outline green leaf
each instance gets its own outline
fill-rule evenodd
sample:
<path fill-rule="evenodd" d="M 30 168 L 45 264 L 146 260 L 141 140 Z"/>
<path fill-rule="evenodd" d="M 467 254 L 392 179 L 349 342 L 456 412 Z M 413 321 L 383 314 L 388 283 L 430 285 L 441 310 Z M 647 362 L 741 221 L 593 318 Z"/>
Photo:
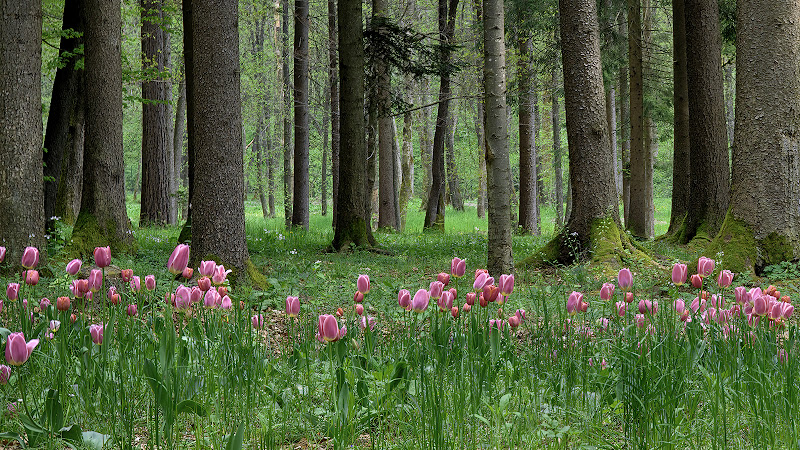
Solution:
<path fill-rule="evenodd" d="M 238 428 L 236 434 L 229 437 L 228 442 L 226 446 L 226 450 L 242 450 L 243 441 L 244 423 L 241 423 Z"/>
<path fill-rule="evenodd" d="M 491 425 L 488 419 L 479 414 L 473 414 L 472 416 L 484 423 L 485 425 L 490 426 L 492 426 Z"/>
<path fill-rule="evenodd" d="M 207 414 L 206 410 L 203 405 L 193 400 L 184 400 L 177 405 L 177 415 L 185 412 L 192 413 L 200 417 L 205 417 Z"/>
<path fill-rule="evenodd" d="M 45 425 L 50 431 L 59 430 L 63 427 L 63 409 L 59 400 L 58 391 L 53 389 L 47 389 L 45 396 L 45 405 L 44 414 Z"/>
<path fill-rule="evenodd" d="M 511 393 L 507 393 L 500 398 L 499 405 L 500 410 L 504 410 L 506 409 L 508 405 L 512 395 Z"/>
<path fill-rule="evenodd" d="M 28 416 L 24 414 L 20 414 L 20 419 L 24 428 L 25 428 L 28 442 L 28 446 L 33 447 L 37 445 L 38 441 L 46 436 L 46 430 L 42 429 L 33 419 Z"/>
<path fill-rule="evenodd" d="M 97 450 L 102 450 L 102 449 L 106 442 L 110 440 L 112 436 L 103 434 L 93 431 L 87 431 L 82 433 L 82 437 L 84 445 L 92 449 Z"/>
<path fill-rule="evenodd" d="M 79 445 L 83 443 L 83 438 L 80 427 L 77 425 L 73 425 L 70 427 L 59 428 L 59 433 L 61 438 L 75 445 Z"/>
<path fill-rule="evenodd" d="M 4 433 L 0 433 L 0 439 L 7 439 L 16 440 L 23 448 L 27 447 L 25 445 L 24 439 L 17 433 L 9 432 L 2 432 Z"/>

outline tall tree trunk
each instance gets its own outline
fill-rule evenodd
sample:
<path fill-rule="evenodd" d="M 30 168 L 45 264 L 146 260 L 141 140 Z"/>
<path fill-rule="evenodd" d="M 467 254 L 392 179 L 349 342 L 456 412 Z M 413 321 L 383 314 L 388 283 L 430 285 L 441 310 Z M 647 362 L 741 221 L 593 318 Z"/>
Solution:
<path fill-rule="evenodd" d="M 336 224 L 338 190 L 339 182 L 340 129 L 339 88 L 338 60 L 337 51 L 338 40 L 337 27 L 337 12 L 336 0 L 328 0 L 328 22 L 329 44 L 329 79 L 330 93 L 331 155 L 332 195 L 333 213 L 332 224 Z"/>
<path fill-rule="evenodd" d="M 684 11 L 684 0 L 673 0 L 673 75 L 674 85 L 673 106 L 674 110 L 673 165 L 671 212 L 668 234 L 674 234 L 683 226 L 689 206 L 689 189 L 691 176 L 689 130 L 689 105 L 687 73 L 686 34 Z"/>
<path fill-rule="evenodd" d="M 596 4 L 595 0 L 559 0 L 561 47 L 563 62 L 565 105 L 569 151 L 570 184 L 572 188 L 572 213 L 565 229 L 532 259 L 541 260 L 556 260 L 563 263 L 569 263 L 588 253 L 595 259 L 602 260 L 617 258 L 616 253 L 624 243 L 625 235 L 619 232 L 619 215 L 605 111 L 605 99 L 602 75 Z M 608 251 L 602 251 L 601 243 L 607 248 L 610 242 L 615 242 Z"/>
<path fill-rule="evenodd" d="M 459 181 L 455 152 L 455 136 L 457 121 L 455 106 L 455 102 L 450 109 L 449 116 L 447 123 L 446 142 L 447 170 L 447 182 L 448 186 L 447 195 L 449 202 L 454 209 L 460 211 L 464 211 L 464 204 Z"/>
<path fill-rule="evenodd" d="M 7 267 L 17 269 L 25 246 L 39 247 L 46 256 L 44 204 L 43 193 L 41 102 L 41 73 L 42 11 L 40 2 L 30 1 L 26 2 L 4 2 L 0 20 L 0 101 L 0 163 L 0 228 L 4 245 L 8 251 Z"/>
<path fill-rule="evenodd" d="M 170 141 L 169 124 L 171 117 L 169 106 L 171 98 L 171 86 L 162 75 L 169 69 L 169 48 L 167 44 L 167 32 L 162 28 L 165 18 L 162 0 L 141 0 L 142 16 L 141 36 L 142 64 L 145 72 L 151 74 L 142 83 L 142 188 L 140 218 L 140 226 L 165 225 L 173 219 L 172 209 L 173 173 L 173 148 Z"/>
<path fill-rule="evenodd" d="M 617 197 L 620 198 L 621 178 L 617 178 L 619 174 L 616 169 L 618 166 L 617 139 L 616 138 L 616 106 L 615 104 L 616 94 L 613 82 L 608 84 L 606 91 L 606 115 L 609 128 L 609 138 L 613 165 L 615 169 L 615 186 L 617 189 Z"/>
<path fill-rule="evenodd" d="M 728 63 L 724 65 L 724 88 L 726 123 L 726 133 L 729 147 L 733 145 L 734 135 L 735 113 L 735 78 L 733 72 L 734 64 L 729 61 Z"/>
<path fill-rule="evenodd" d="M 449 111 L 449 100 L 451 95 L 450 74 L 443 70 L 440 75 L 440 81 L 439 100 L 432 152 L 432 182 L 427 204 L 424 228 L 444 231 L 445 211 L 445 189 L 446 177 L 444 165 L 444 159 L 446 131 L 446 124 Z M 438 17 L 439 36 L 443 44 L 449 44 L 454 37 L 455 21 L 458 0 L 439 0 Z M 450 63 L 450 50 L 446 47 L 442 47 L 440 53 L 440 60 L 443 67 Z"/>
<path fill-rule="evenodd" d="M 379 205 L 378 196 L 377 176 L 376 172 L 377 166 L 377 159 L 379 155 L 379 142 L 378 115 L 375 88 L 370 89 L 367 112 L 367 174 L 365 192 L 365 200 L 366 204 L 365 217 L 371 230 L 372 225 L 373 215 L 378 212 Z"/>
<path fill-rule="evenodd" d="M 176 223 L 178 211 L 184 211 L 185 211 L 180 192 L 180 182 L 183 178 L 182 174 L 185 172 L 183 166 L 183 154 L 184 138 L 186 131 L 186 106 L 187 102 L 186 83 L 182 81 L 178 87 L 179 95 L 176 107 L 175 124 L 173 130 L 173 153 L 174 175 L 173 197 L 172 201 L 174 210 L 176 214 Z M 185 212 L 181 213 L 185 216 Z M 180 218 L 185 220 L 185 217 Z"/>
<path fill-rule="evenodd" d="M 484 96 L 482 91 L 476 100 L 476 107 L 475 128 L 479 147 L 478 156 L 478 179 L 477 214 L 478 218 L 484 218 L 486 210 L 487 185 L 486 160 L 486 148 L 484 124 L 485 119 Z M 481 36 L 483 24 L 483 7 L 482 0 L 473 0 L 475 15 L 475 20 L 473 28 L 477 30 L 476 43 L 475 72 L 476 84 L 481 90 L 483 86 L 484 57 L 483 59 L 483 40 Z"/>
<path fill-rule="evenodd" d="M 640 0 L 628 0 L 628 44 L 630 83 L 631 150 L 630 151 L 630 209 L 626 225 L 633 235 L 642 238 L 650 238 L 648 221 L 652 205 L 652 157 L 649 144 L 646 140 L 646 134 L 645 129 L 647 124 L 644 108 L 643 61 L 643 31 Z"/>
<path fill-rule="evenodd" d="M 391 120 L 392 140 L 393 175 L 393 190 L 397 193 L 394 197 L 394 227 L 397 231 L 402 230 L 402 224 L 400 214 L 400 199 L 399 195 L 401 188 L 402 175 L 401 170 L 401 150 L 396 122 L 395 120 Z"/>
<path fill-rule="evenodd" d="M 254 143 L 254 148 L 258 142 L 258 147 L 253 149 L 256 155 L 257 178 L 258 177 L 257 185 L 260 203 L 262 210 L 262 215 L 265 219 L 269 217 L 269 206 L 265 189 L 265 171 L 264 171 L 266 159 L 264 148 L 267 145 L 267 152 L 269 151 L 268 140 L 264 135 L 264 117 L 260 114 L 256 133 L 256 140 Z M 267 117 L 267 122 L 270 120 Z"/>
<path fill-rule="evenodd" d="M 798 208 L 800 171 L 800 111 L 797 107 L 800 102 L 800 9 L 796 3 L 771 0 L 741 0 L 737 4 L 736 110 L 730 209 L 719 234 L 707 251 L 724 251 L 726 267 L 738 272 L 752 270 L 758 275 L 766 265 L 795 260 L 800 256 L 800 212 Z"/>
<path fill-rule="evenodd" d="M 80 211 L 83 175 L 85 108 L 84 79 L 84 72 L 79 70 L 76 82 L 75 102 L 70 118 L 66 147 L 60 172 L 55 209 L 55 215 L 65 223 L 74 224 Z"/>
<path fill-rule="evenodd" d="M 119 0 L 101 2 L 97 0 L 87 0 L 85 11 L 85 55 L 84 59 L 86 104 L 85 119 L 85 144 L 81 209 L 74 228 L 72 240 L 77 252 L 87 254 L 96 247 L 110 245 L 114 253 L 124 252 L 136 248 L 125 204 L 122 127 L 123 122 L 121 57 L 121 6 Z"/>
<path fill-rule="evenodd" d="M 238 4 L 215 0 L 193 0 L 193 47 L 195 51 L 195 102 L 198 113 L 194 120 L 197 170 L 195 174 L 195 193 L 193 202 L 196 213 L 193 219 L 193 261 L 198 262 L 202 259 L 214 258 L 220 263 L 229 264 L 243 273 L 249 257 L 246 241 L 243 197 L 244 189 L 244 178 L 239 62 Z"/>
<path fill-rule="evenodd" d="M 339 0 L 337 17 L 339 21 L 339 41 L 340 103 L 341 113 L 340 120 L 341 142 L 339 164 L 339 184 L 337 192 L 337 207 L 334 238 L 331 247 L 338 251 L 349 249 L 350 245 L 365 247 L 371 246 L 371 233 L 364 215 L 365 210 L 366 164 L 367 157 L 364 120 L 364 57 L 361 0 Z"/>
<path fill-rule="evenodd" d="M 536 178 L 537 188 L 537 211 L 543 205 L 547 203 L 547 198 L 545 192 L 543 164 L 542 152 L 538 150 L 537 144 L 538 140 L 539 132 L 541 128 L 541 116 L 539 106 L 539 91 L 538 76 L 533 78 L 532 97 L 533 119 L 533 144 L 536 151 L 536 159 L 535 159 L 537 179 Z M 541 219 L 539 219 L 540 227 L 541 230 Z"/>
<path fill-rule="evenodd" d="M 44 188 L 44 214 L 48 229 L 52 229 L 56 210 L 59 182 L 64 159 L 74 137 L 70 132 L 77 101 L 78 84 L 82 82 L 82 71 L 76 67 L 79 57 L 75 50 L 83 43 L 82 35 L 84 27 L 81 18 L 81 0 L 67 0 L 64 4 L 64 10 L 61 29 L 65 32 L 61 38 L 59 50 L 61 58 L 65 58 L 57 69 L 54 81 L 44 140 L 44 162 L 43 166 Z"/>
<path fill-rule="evenodd" d="M 619 70 L 620 96 L 621 149 L 622 194 L 623 210 L 623 220 L 626 227 L 629 221 L 630 203 L 630 161 L 631 139 L 631 123 L 630 104 L 629 71 L 627 66 L 622 65 Z M 620 14 L 618 21 L 620 33 L 623 37 L 627 37 L 628 33 L 628 23 L 625 15 Z"/>
<path fill-rule="evenodd" d="M 292 224 L 293 190 L 293 174 L 292 169 L 293 165 L 292 138 L 292 122 L 288 112 L 291 95 L 291 81 L 289 65 L 289 0 L 282 0 L 282 27 L 281 31 L 282 37 L 282 52 L 281 56 L 282 66 L 283 94 L 283 178 L 284 204 L 284 222 L 287 229 L 291 228 Z"/>
<path fill-rule="evenodd" d="M 301 227 L 308 230 L 309 226 L 309 151 L 310 147 L 309 132 L 309 93 L 308 89 L 309 53 L 308 37 L 309 33 L 309 0 L 295 0 L 294 19 L 294 124 L 294 175 L 292 225 Z"/>
<path fill-rule="evenodd" d="M 432 182 L 432 148 L 429 125 L 430 123 L 430 107 L 423 107 L 420 111 L 421 120 L 419 121 L 420 137 L 420 160 L 421 164 L 424 169 L 422 184 L 423 188 L 421 195 L 421 201 L 420 210 L 426 210 Z M 421 86 L 420 102 L 423 106 L 428 104 L 428 94 L 429 82 L 427 78 L 423 78 Z"/>
<path fill-rule="evenodd" d="M 685 11 L 687 51 L 687 71 L 690 121 L 689 126 L 691 176 L 690 187 L 690 201 L 683 241 L 687 242 L 699 234 L 710 240 L 719 231 L 727 211 L 730 192 L 729 160 L 725 124 L 721 58 L 721 38 L 719 28 L 717 0 L 685 0 Z"/>
<path fill-rule="evenodd" d="M 330 110 L 330 85 L 326 83 L 323 89 L 323 101 L 324 107 L 322 113 L 323 117 L 321 134 L 323 139 L 321 166 L 321 187 L 320 191 L 321 211 L 322 216 L 326 216 L 328 211 L 328 193 L 327 189 L 328 177 L 328 153 L 330 138 L 328 132 L 330 119 L 330 115 L 326 113 Z"/>
<path fill-rule="evenodd" d="M 377 116 L 379 188 L 378 227 L 397 229 L 396 220 L 397 212 L 395 205 L 399 194 L 394 185 L 394 168 L 392 124 L 394 120 L 391 116 L 391 76 L 387 61 L 379 54 L 375 61 L 375 73 L 376 77 L 375 96 Z M 388 19 L 388 0 L 373 0 L 373 14 L 370 22 L 370 26 L 376 34 L 389 34 L 385 26 Z"/>
<path fill-rule="evenodd" d="M 413 136 L 413 117 L 411 111 L 406 111 L 403 116 L 403 122 L 401 160 L 401 182 L 399 200 L 400 226 L 401 231 L 405 230 L 406 220 L 408 208 L 408 204 L 414 193 L 414 167 L 413 146 L 412 142 Z M 410 77 L 406 77 L 406 92 L 410 92 L 412 84 Z"/>
<path fill-rule="evenodd" d="M 559 73 L 558 66 L 559 66 L 557 57 L 553 62 L 552 73 L 551 106 L 553 148 L 554 188 L 555 195 L 554 195 L 556 215 L 556 228 L 563 226 L 564 209 L 563 187 L 562 174 L 562 152 L 560 136 L 561 132 L 560 123 L 560 113 L 558 93 Z"/>
<path fill-rule="evenodd" d="M 536 235 L 540 234 L 537 183 L 538 179 L 536 163 L 537 159 L 534 132 L 534 117 L 532 113 L 534 98 L 532 86 L 534 75 L 531 70 L 530 48 L 532 43 L 528 37 L 518 39 L 519 58 L 517 68 L 517 82 L 519 90 L 519 163 L 519 226 L 523 232 Z"/>
<path fill-rule="evenodd" d="M 496 277 L 513 272 L 512 239 L 511 198 L 512 194 L 511 175 L 508 146 L 505 71 L 504 9 L 502 0 L 483 0 L 484 20 L 484 84 L 486 115 L 485 121 L 487 174 L 488 186 L 488 233 L 487 266 L 489 273 Z"/>
<path fill-rule="evenodd" d="M 192 205 L 194 190 L 195 146 L 194 128 L 195 112 L 194 52 L 193 35 L 193 23 L 192 0 L 182 0 L 183 38 L 183 48 L 186 95 L 186 183 L 187 189 L 186 220 L 177 241 L 184 243 L 191 242 Z"/>

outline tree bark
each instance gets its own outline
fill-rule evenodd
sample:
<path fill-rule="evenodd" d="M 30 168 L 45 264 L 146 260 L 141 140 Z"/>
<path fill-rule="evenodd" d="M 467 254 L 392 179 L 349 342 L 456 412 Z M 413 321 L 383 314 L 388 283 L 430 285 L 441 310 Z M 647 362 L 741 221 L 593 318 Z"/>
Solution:
<path fill-rule="evenodd" d="M 292 226 L 301 227 L 308 231 L 309 225 L 309 150 L 310 146 L 309 129 L 309 94 L 308 90 L 309 52 L 308 36 L 309 32 L 309 0 L 295 0 L 294 19 L 294 119 L 294 161 Z"/>
<path fill-rule="evenodd" d="M 630 166 L 631 132 L 630 95 L 628 66 L 622 65 L 619 70 L 620 99 L 621 147 L 620 157 L 621 161 L 622 191 L 623 213 L 623 222 L 626 228 L 629 221 L 630 203 Z M 620 33 L 623 37 L 627 37 L 628 33 L 627 21 L 625 15 L 620 15 L 619 20 Z"/>
<path fill-rule="evenodd" d="M 119 0 L 107 1 L 87 0 L 85 11 L 85 55 L 84 59 L 86 104 L 85 115 L 85 143 L 82 198 L 80 212 L 75 225 L 72 238 L 74 248 L 78 253 L 87 254 L 96 247 L 110 245 L 114 253 L 125 252 L 136 249 L 125 204 L 122 127 L 123 123 L 121 52 L 121 6 Z"/>
<path fill-rule="evenodd" d="M 449 109 L 449 117 L 447 122 L 446 143 L 447 169 L 447 181 L 448 187 L 447 196 L 451 205 L 455 210 L 464 211 L 464 201 L 461 192 L 460 183 L 458 175 L 457 164 L 455 160 L 455 134 L 457 123 L 457 118 L 455 112 L 455 107 Z"/>
<path fill-rule="evenodd" d="M 283 90 L 283 140 L 283 180 L 284 202 L 284 220 L 285 228 L 289 229 L 292 225 L 293 207 L 293 174 L 292 169 L 293 165 L 292 138 L 292 122 L 288 113 L 291 96 L 291 82 L 289 64 L 289 0 L 282 0 L 282 40 L 281 51 Z"/>
<path fill-rule="evenodd" d="M 378 228 L 398 229 L 396 222 L 397 211 L 395 206 L 399 192 L 394 187 L 394 172 L 393 141 L 391 109 L 391 76 L 387 61 L 379 54 L 375 62 L 375 72 L 376 80 L 375 93 L 376 109 L 377 113 L 379 190 L 378 223 Z M 388 16 L 388 0 L 373 0 L 373 13 L 370 23 L 374 33 L 388 33 L 385 27 Z"/>
<path fill-rule="evenodd" d="M 551 107 L 553 150 L 554 184 L 554 195 L 556 215 L 556 228 L 563 226 L 564 208 L 563 186 L 562 175 L 562 152 L 560 136 L 561 132 L 560 125 L 560 113 L 558 93 L 558 80 L 559 72 L 558 68 L 559 64 L 557 59 L 553 62 L 552 73 Z"/>
<path fill-rule="evenodd" d="M 338 190 L 339 182 L 340 129 L 339 90 L 338 58 L 337 51 L 338 40 L 337 25 L 337 12 L 336 0 L 328 0 L 329 65 L 330 106 L 331 140 L 331 167 L 333 216 L 332 223 L 336 224 Z"/>
<path fill-rule="evenodd" d="M 0 166 L 0 244 L 8 250 L 6 268 L 18 269 L 20 259 L 26 246 L 38 247 L 46 257 L 45 223 L 43 191 L 41 103 L 41 73 L 42 11 L 40 2 L 4 2 L 0 20 L 0 160 L 4 162 Z"/>
<path fill-rule="evenodd" d="M 174 178 L 173 148 L 170 141 L 169 124 L 171 117 L 169 105 L 171 98 L 171 86 L 162 75 L 169 69 L 169 47 L 167 43 L 167 33 L 162 26 L 165 20 L 162 0 L 141 0 L 142 16 L 141 36 L 142 64 L 148 77 L 142 82 L 142 188 L 140 218 L 140 226 L 173 224 L 172 197 Z"/>
<path fill-rule="evenodd" d="M 322 114 L 323 115 L 321 131 L 322 137 L 321 177 L 320 192 L 321 212 L 322 216 L 326 216 L 328 212 L 328 193 L 327 189 L 328 177 L 328 164 L 329 158 L 328 154 L 330 138 L 328 132 L 329 129 L 330 115 L 326 113 L 330 110 L 330 85 L 326 83 L 323 89 L 323 102 L 324 106 Z"/>
<path fill-rule="evenodd" d="M 687 71 L 690 121 L 689 128 L 691 176 L 690 189 L 690 201 L 683 241 L 687 242 L 700 234 L 709 240 L 719 231 L 727 210 L 730 191 L 729 160 L 725 124 L 721 58 L 721 38 L 719 28 L 717 0 L 685 0 L 685 11 L 687 51 Z"/>
<path fill-rule="evenodd" d="M 239 62 L 238 4 L 220 0 L 193 0 L 193 45 L 196 64 L 194 78 L 197 114 L 194 121 L 197 170 L 195 174 L 195 188 L 192 200 L 196 213 L 193 219 L 193 261 L 210 258 L 243 271 L 249 258 L 246 242 L 243 196 L 244 180 Z"/>
<path fill-rule="evenodd" d="M 444 157 L 447 119 L 449 111 L 449 100 L 451 95 L 450 74 L 443 70 L 440 75 L 440 82 L 439 99 L 432 155 L 432 182 L 427 204 L 424 226 L 425 229 L 444 231 L 445 211 L 446 178 Z M 447 44 L 453 40 L 458 0 L 439 0 L 438 14 L 439 34 L 442 43 Z M 440 59 L 442 66 L 446 66 L 450 60 L 450 50 L 446 47 L 442 47 L 440 53 Z"/>
<path fill-rule="evenodd" d="M 182 211 L 180 219 L 185 221 L 185 207 L 181 193 L 180 181 L 184 179 L 185 168 L 183 166 L 183 157 L 184 137 L 186 133 L 186 107 L 187 101 L 186 84 L 185 81 L 179 84 L 179 94 L 176 107 L 175 124 L 173 130 L 173 153 L 174 175 L 173 197 L 172 201 L 177 220 L 178 211 Z"/>
<path fill-rule="evenodd" d="M 612 162 L 613 162 L 615 179 L 615 187 L 617 190 L 617 197 L 619 198 L 621 191 L 621 179 L 617 170 L 618 164 L 618 157 L 616 133 L 617 133 L 616 122 L 616 105 L 615 103 L 616 95 L 614 83 L 609 83 L 606 90 L 606 115 L 609 128 L 609 140 L 611 148 Z"/>
<path fill-rule="evenodd" d="M 340 104 L 341 110 L 340 122 L 341 140 L 339 171 L 339 184 L 337 192 L 337 207 L 334 236 L 331 248 L 337 251 L 346 250 L 351 245 L 368 247 L 372 245 L 370 232 L 364 214 L 365 210 L 366 164 L 367 157 L 365 137 L 364 114 L 364 58 L 362 16 L 362 4 L 360 0 L 340 0 L 338 5 L 339 39 Z"/>
<path fill-rule="evenodd" d="M 59 217 L 65 223 L 74 225 L 80 210 L 83 179 L 83 175 L 85 108 L 84 79 L 84 72 L 79 70 L 76 82 L 75 102 L 70 118 L 66 147 L 60 172 L 55 209 L 55 216 Z"/>
<path fill-rule="evenodd" d="M 427 204 L 430 194 L 432 179 L 432 148 L 429 125 L 430 123 L 430 107 L 423 107 L 420 111 L 420 119 L 419 123 L 420 160 L 421 164 L 424 169 L 423 177 L 422 181 L 423 191 L 420 196 L 421 200 L 420 210 L 427 210 Z M 428 105 L 428 94 L 429 82 L 427 78 L 423 78 L 421 85 L 420 103 L 423 105 Z"/>
<path fill-rule="evenodd" d="M 479 219 L 485 217 L 486 203 L 486 152 L 484 122 L 485 120 L 484 96 L 482 91 L 476 100 L 476 107 L 475 128 L 479 147 L 478 158 L 479 164 L 477 206 L 477 215 Z M 476 38 L 478 49 L 475 61 L 475 75 L 477 80 L 476 84 L 482 88 L 483 84 L 483 41 L 480 37 L 483 25 L 483 6 L 481 0 L 474 0 L 475 20 L 475 29 L 480 30 L 477 34 Z"/>
<path fill-rule="evenodd" d="M 47 228 L 52 230 L 56 210 L 59 183 L 63 162 L 75 137 L 71 129 L 76 110 L 78 86 L 83 80 L 82 70 L 75 66 L 81 56 L 75 52 L 83 43 L 82 34 L 84 29 L 80 12 L 82 6 L 80 0 L 67 0 L 64 4 L 64 10 L 62 22 L 62 30 L 75 32 L 62 35 L 58 55 L 62 59 L 55 76 L 44 138 L 44 163 L 43 167 L 44 185 L 44 212 Z M 74 214 L 70 217 L 74 222 Z"/>
<path fill-rule="evenodd" d="M 726 125 L 726 134 L 729 147 L 733 145 L 734 137 L 735 113 L 735 78 L 733 72 L 734 64 L 729 61 L 729 62 L 724 65 L 724 91 L 725 103 Z"/>
<path fill-rule="evenodd" d="M 536 146 L 534 134 L 534 117 L 532 113 L 534 98 L 532 87 L 534 75 L 531 69 L 530 51 L 531 43 L 530 38 L 520 38 L 518 42 L 519 56 L 517 68 L 517 81 L 519 92 L 519 175 L 520 182 L 519 189 L 519 226 L 524 233 L 540 235 L 539 222 L 538 193 L 538 178 L 536 162 L 537 158 Z"/>
<path fill-rule="evenodd" d="M 753 271 L 759 276 L 765 266 L 797 259 L 800 255 L 800 211 L 798 201 L 800 197 L 800 110 L 796 107 L 800 102 L 800 10 L 796 3 L 771 0 L 742 0 L 737 3 L 736 107 L 730 208 L 721 230 L 707 251 L 724 251 L 726 267 L 736 271 Z"/>
<path fill-rule="evenodd" d="M 601 67 L 596 3 L 592 0 L 561 0 L 559 4 L 562 58 L 563 62 L 565 105 L 569 150 L 570 184 L 572 188 L 572 213 L 565 229 L 533 258 L 540 260 L 554 260 L 563 263 L 569 263 L 591 252 L 592 258 L 605 260 L 619 252 L 625 235 L 619 232 L 619 216 L 605 109 L 605 98 Z M 610 242 L 616 242 L 609 251 L 600 246 L 601 241 L 606 248 Z"/>
<path fill-rule="evenodd" d="M 689 206 L 690 196 L 689 188 L 691 178 L 689 128 L 689 104 L 687 74 L 686 31 L 684 12 L 684 0 L 673 0 L 673 70 L 674 90 L 673 99 L 674 117 L 672 198 L 670 223 L 667 234 L 674 234 L 683 226 Z"/>
<path fill-rule="evenodd" d="M 513 272 L 512 243 L 511 235 L 512 230 L 511 207 L 510 203 L 512 194 L 510 165 L 508 148 L 505 63 L 504 12 L 502 0 L 483 0 L 484 20 L 484 86 L 486 114 L 485 118 L 487 175 L 488 227 L 487 270 L 495 277 Z"/>
<path fill-rule="evenodd" d="M 405 230 L 406 220 L 409 202 L 414 192 L 414 168 L 413 145 L 412 141 L 413 137 L 413 117 L 411 111 L 406 111 L 403 117 L 403 122 L 401 160 L 401 180 L 399 200 L 400 226 L 401 231 Z M 406 78 L 406 92 L 410 92 L 412 84 L 410 77 Z"/>
<path fill-rule="evenodd" d="M 183 48 L 186 95 L 186 181 L 187 189 L 186 220 L 178 240 L 183 243 L 191 242 L 192 202 L 194 191 L 195 147 L 195 131 L 194 127 L 195 113 L 194 57 L 192 0 L 182 0 L 183 38 Z"/>

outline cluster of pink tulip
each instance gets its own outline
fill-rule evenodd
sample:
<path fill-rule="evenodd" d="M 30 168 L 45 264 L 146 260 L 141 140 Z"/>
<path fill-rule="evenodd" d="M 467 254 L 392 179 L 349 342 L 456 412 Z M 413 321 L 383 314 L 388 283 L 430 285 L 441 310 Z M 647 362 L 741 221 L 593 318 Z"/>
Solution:
<path fill-rule="evenodd" d="M 233 307 L 232 300 L 228 294 L 228 287 L 223 285 L 231 271 L 225 269 L 224 265 L 217 265 L 214 260 L 200 262 L 198 269 L 200 276 L 197 281 L 197 285 L 189 287 L 183 284 L 179 285 L 174 292 L 165 295 L 165 300 L 171 304 L 176 310 L 183 311 L 189 310 L 193 306 L 202 302 L 203 308 L 212 309 L 216 308 L 230 311 Z M 168 260 L 167 267 L 171 274 L 180 276 L 188 281 L 194 276 L 194 269 L 188 266 L 190 247 L 184 244 L 178 244 Z"/>
<path fill-rule="evenodd" d="M 473 289 L 465 295 L 465 303 L 460 307 L 456 304 L 457 290 L 454 286 L 446 290 L 444 289 L 450 284 L 451 278 L 460 279 L 466 274 L 466 262 L 460 258 L 456 257 L 451 260 L 450 273 L 443 272 L 438 274 L 436 280 L 431 282 L 427 290 L 423 288 L 417 290 L 413 297 L 408 289 L 401 289 L 398 293 L 398 303 L 401 308 L 419 313 L 426 311 L 431 299 L 435 299 L 440 312 L 449 312 L 454 319 L 458 317 L 460 312 L 469 313 L 477 301 L 480 306 L 485 308 L 491 303 L 495 303 L 499 306 L 503 305 L 514 290 L 514 274 L 502 274 L 496 285 L 494 277 L 491 277 L 486 269 L 477 269 L 474 274 Z M 515 314 L 508 318 L 508 324 L 513 328 L 519 326 L 524 317 L 524 310 L 518 310 Z M 502 329 L 505 322 L 502 315 L 502 308 L 498 308 L 498 319 L 490 319 L 489 328 Z"/>

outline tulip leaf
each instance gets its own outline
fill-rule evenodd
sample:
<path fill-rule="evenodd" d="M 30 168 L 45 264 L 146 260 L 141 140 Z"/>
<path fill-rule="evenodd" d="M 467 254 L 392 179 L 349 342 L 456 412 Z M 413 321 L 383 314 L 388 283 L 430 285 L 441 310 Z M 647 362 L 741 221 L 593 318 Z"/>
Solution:
<path fill-rule="evenodd" d="M 11 334 L 11 331 L 8 329 L 0 327 L 0 336 L 2 336 L 2 341 L 5 342 L 10 334 Z"/>
<path fill-rule="evenodd" d="M 75 445 L 79 445 L 83 443 L 83 438 L 80 427 L 77 425 L 73 425 L 70 427 L 59 428 L 59 433 L 61 438 Z"/>
<path fill-rule="evenodd" d="M 482 422 L 487 426 L 491 426 L 491 425 L 488 419 L 487 419 L 481 415 L 476 413 L 476 414 L 471 415 Z"/>
<path fill-rule="evenodd" d="M 28 416 L 24 414 L 20 414 L 20 419 L 24 428 L 25 428 L 28 442 L 28 446 L 35 447 L 39 441 L 41 439 L 45 437 L 47 433 L 46 430 L 42 429 L 33 419 Z"/>
<path fill-rule="evenodd" d="M 19 443 L 21 447 L 25 448 L 25 444 L 24 440 L 18 433 L 10 432 L 2 432 L 4 433 L 0 433 L 0 439 L 9 440 L 7 439 L 13 440 L 15 440 Z"/>
<path fill-rule="evenodd" d="M 199 403 L 193 400 L 184 400 L 177 405 L 177 415 L 185 412 L 194 414 L 200 417 L 205 417 L 207 414 L 205 407 Z"/>
<path fill-rule="evenodd" d="M 112 436 L 103 434 L 93 431 L 87 431 L 82 433 L 82 439 L 85 446 L 91 449 L 96 450 L 102 450 L 102 449 L 106 442 L 110 440 Z"/>
<path fill-rule="evenodd" d="M 226 450 L 242 450 L 243 441 L 244 423 L 239 425 L 239 426 L 235 434 L 228 437 L 228 441 L 226 446 Z"/>
<path fill-rule="evenodd" d="M 510 401 L 511 397 L 511 393 L 507 393 L 501 397 L 499 403 L 499 409 L 504 411 L 507 407 Z"/>

